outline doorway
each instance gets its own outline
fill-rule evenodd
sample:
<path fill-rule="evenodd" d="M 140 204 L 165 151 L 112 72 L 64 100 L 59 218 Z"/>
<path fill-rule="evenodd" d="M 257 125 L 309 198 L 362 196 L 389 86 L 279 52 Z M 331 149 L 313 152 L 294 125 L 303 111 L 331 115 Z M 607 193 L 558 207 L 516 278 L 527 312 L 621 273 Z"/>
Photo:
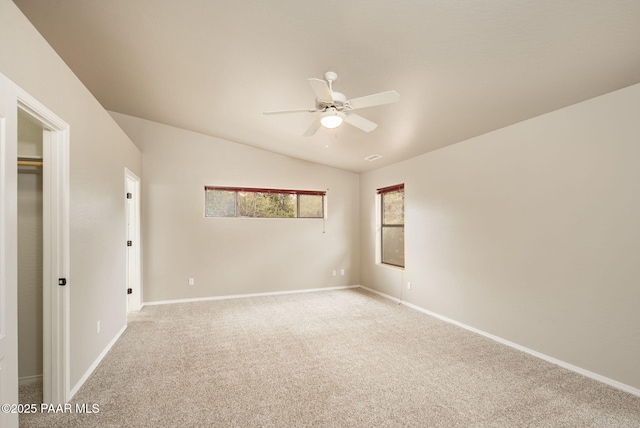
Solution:
<path fill-rule="evenodd" d="M 67 284 L 69 275 L 69 126 L 56 115 L 20 88 L 16 88 L 18 116 L 29 122 L 40 130 L 42 138 L 41 172 L 42 178 L 42 325 L 42 402 L 59 404 L 67 402 L 70 394 L 69 364 L 69 292 Z"/>
<path fill-rule="evenodd" d="M 56 115 L 0 73 L 0 403 L 18 403 L 18 304 L 18 233 L 17 204 L 18 176 L 17 117 L 19 111 L 42 129 L 42 281 L 43 389 L 43 400 L 48 403 L 60 404 L 68 401 L 70 396 L 69 377 L 69 287 L 57 285 L 68 279 L 69 271 L 69 126 Z M 13 426 L 18 424 L 18 414 L 0 412 L 0 426 Z"/>

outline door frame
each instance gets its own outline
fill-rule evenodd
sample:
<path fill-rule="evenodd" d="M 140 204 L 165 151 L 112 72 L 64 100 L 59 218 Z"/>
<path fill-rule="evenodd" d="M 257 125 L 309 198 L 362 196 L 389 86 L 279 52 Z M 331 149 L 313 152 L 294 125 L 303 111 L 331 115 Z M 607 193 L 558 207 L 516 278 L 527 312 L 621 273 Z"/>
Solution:
<path fill-rule="evenodd" d="M 141 233 L 140 229 L 141 187 L 141 182 L 139 177 L 129 169 L 125 167 L 125 196 L 128 192 L 132 193 L 132 199 L 125 199 L 125 204 L 132 204 L 131 209 L 127 206 L 125 207 L 126 217 L 127 236 L 126 240 L 132 239 L 133 243 L 132 247 L 127 247 L 126 276 L 127 274 L 126 287 L 132 289 L 132 295 L 125 294 L 127 306 L 127 311 L 139 311 L 142 306 L 141 267 Z M 130 222 L 132 225 L 132 236 L 128 236 L 129 231 L 127 226 Z"/>
<path fill-rule="evenodd" d="M 0 403 L 18 403 L 18 393 L 17 296 L 17 136 L 17 117 L 15 85 L 0 72 Z M 0 426 L 18 426 L 18 415 L 4 412 L 0 412 Z"/>
<path fill-rule="evenodd" d="M 17 86 L 17 108 L 41 126 L 43 130 L 43 402 L 57 404 L 66 403 L 70 398 L 70 262 L 69 221 L 69 125 L 33 97 Z M 67 281 L 65 286 L 59 284 L 60 279 Z M 10 286 L 17 287 L 17 283 Z"/>

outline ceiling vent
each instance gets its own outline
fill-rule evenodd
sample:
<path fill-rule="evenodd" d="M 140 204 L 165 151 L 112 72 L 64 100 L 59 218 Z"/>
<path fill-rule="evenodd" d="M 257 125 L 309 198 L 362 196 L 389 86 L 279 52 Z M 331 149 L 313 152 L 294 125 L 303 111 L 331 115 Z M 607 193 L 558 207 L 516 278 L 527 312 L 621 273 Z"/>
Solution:
<path fill-rule="evenodd" d="M 381 158 L 382 156 L 377 154 L 373 154 L 371 155 L 364 158 L 364 159 L 368 161 L 374 161 Z"/>

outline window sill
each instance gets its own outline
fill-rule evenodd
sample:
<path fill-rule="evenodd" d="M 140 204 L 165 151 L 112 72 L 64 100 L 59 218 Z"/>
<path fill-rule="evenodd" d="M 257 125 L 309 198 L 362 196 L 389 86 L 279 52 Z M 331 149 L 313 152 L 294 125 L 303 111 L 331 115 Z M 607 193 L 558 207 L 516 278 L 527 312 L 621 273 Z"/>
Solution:
<path fill-rule="evenodd" d="M 407 267 L 403 267 L 395 265 L 388 264 L 380 262 L 377 263 L 377 265 L 380 266 L 393 269 L 396 270 L 404 271 L 406 268 Z"/>

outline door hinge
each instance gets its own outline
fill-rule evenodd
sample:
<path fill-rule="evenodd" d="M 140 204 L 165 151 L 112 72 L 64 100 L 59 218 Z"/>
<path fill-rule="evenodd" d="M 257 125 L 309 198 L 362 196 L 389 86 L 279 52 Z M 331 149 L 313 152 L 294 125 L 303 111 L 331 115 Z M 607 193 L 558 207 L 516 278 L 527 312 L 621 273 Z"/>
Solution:
<path fill-rule="evenodd" d="M 127 241 L 127 246 L 130 247 L 132 246 L 132 241 L 130 240 Z"/>
<path fill-rule="evenodd" d="M 59 278 L 58 282 L 59 286 L 65 286 L 67 281 L 66 278 Z"/>
<path fill-rule="evenodd" d="M 133 196 L 132 193 L 128 192 L 126 194 L 126 198 L 128 199 L 132 199 Z"/>
<path fill-rule="evenodd" d="M 128 296 L 130 294 L 132 294 L 132 288 L 127 288 L 127 292 Z"/>

